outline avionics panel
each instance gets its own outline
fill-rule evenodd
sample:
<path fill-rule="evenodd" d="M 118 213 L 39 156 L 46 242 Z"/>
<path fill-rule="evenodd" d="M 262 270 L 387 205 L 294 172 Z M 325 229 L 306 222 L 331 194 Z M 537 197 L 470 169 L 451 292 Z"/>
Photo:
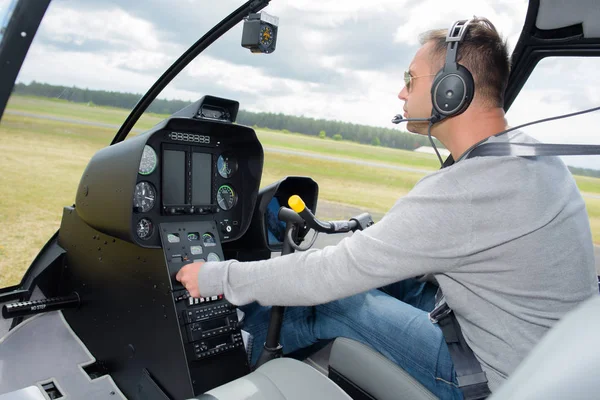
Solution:
<path fill-rule="evenodd" d="M 250 372 L 246 352 L 239 327 L 236 308 L 221 295 L 198 298 L 192 298 L 182 285 L 173 278 L 183 266 L 199 259 L 223 259 L 223 253 L 217 233 L 217 224 L 213 221 L 208 222 L 191 222 L 161 223 L 160 232 L 168 273 L 171 278 L 172 294 L 178 319 L 183 345 L 192 379 L 193 391 L 198 394 Z M 215 381 L 216 376 L 220 377 L 220 382 Z M 205 378 L 211 375 L 211 379 Z"/>

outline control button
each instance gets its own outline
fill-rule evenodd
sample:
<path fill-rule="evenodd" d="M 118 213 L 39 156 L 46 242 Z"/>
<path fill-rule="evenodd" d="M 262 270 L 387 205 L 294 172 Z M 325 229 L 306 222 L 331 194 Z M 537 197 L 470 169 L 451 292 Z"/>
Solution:
<path fill-rule="evenodd" d="M 171 262 L 177 263 L 181 263 L 182 262 L 182 258 L 181 255 L 176 255 L 171 258 Z"/>
<path fill-rule="evenodd" d="M 211 299 L 213 301 L 215 301 L 219 299 L 218 296 L 212 296 Z"/>
<path fill-rule="evenodd" d="M 190 251 L 192 255 L 199 255 L 203 253 L 203 251 L 202 246 L 190 246 Z"/>
<path fill-rule="evenodd" d="M 189 305 L 193 305 L 194 303 L 194 298 L 190 297 L 188 301 Z"/>
<path fill-rule="evenodd" d="M 167 233 L 167 238 L 169 243 L 178 243 L 180 242 L 180 238 L 178 234 L 169 233 L 168 235 Z"/>

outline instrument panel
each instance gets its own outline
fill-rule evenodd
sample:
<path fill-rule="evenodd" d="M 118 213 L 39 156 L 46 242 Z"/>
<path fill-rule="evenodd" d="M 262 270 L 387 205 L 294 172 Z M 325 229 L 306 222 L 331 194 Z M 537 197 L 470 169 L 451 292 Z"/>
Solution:
<path fill-rule="evenodd" d="M 144 146 L 138 169 L 136 184 L 132 201 L 133 213 L 132 229 L 135 241 L 144 246 L 160 246 L 160 236 L 157 231 L 161 222 L 208 221 L 217 221 L 219 241 L 224 242 L 234 240 L 243 234 L 245 218 L 249 224 L 256 198 L 260 176 L 256 171 L 262 169 L 262 149 L 253 132 L 249 137 L 246 127 L 203 120 L 171 120 L 188 125 L 183 129 L 163 129 L 153 133 Z M 193 232 L 198 237 L 193 239 L 205 244 L 216 239 L 205 232 Z M 193 240 L 190 232 L 183 237 L 186 241 Z M 172 237 L 173 241 L 183 239 Z"/>

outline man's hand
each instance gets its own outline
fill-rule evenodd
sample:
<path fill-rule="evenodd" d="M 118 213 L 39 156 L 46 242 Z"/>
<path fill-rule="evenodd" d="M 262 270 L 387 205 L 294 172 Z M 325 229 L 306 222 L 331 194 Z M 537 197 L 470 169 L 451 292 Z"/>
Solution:
<path fill-rule="evenodd" d="M 198 274 L 201 267 L 204 262 L 193 262 L 195 263 L 188 264 L 181 268 L 176 275 L 176 280 L 180 282 L 187 290 L 191 297 L 197 298 L 201 297 L 198 284 Z"/>

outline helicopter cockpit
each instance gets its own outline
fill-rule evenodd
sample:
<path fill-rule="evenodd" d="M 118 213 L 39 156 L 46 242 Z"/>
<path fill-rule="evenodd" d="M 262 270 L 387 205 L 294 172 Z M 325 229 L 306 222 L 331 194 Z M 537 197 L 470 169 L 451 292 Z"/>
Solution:
<path fill-rule="evenodd" d="M 265 149 L 254 128 L 237 122 L 241 103 L 234 97 L 206 95 L 136 135 L 128 136 L 151 102 L 198 54 L 238 23 L 244 21 L 241 45 L 253 53 L 271 54 L 277 46 L 278 19 L 261 11 L 270 0 L 247 1 L 191 46 L 136 104 L 111 143 L 93 154 L 79 180 L 73 205 L 63 205 L 59 231 L 43 247 L 18 285 L 0 289 L 3 318 L 0 322 L 0 400 L 80 398 L 107 399 L 292 399 L 312 398 L 343 399 L 431 399 L 435 396 L 398 366 L 363 344 L 342 337 L 335 340 L 325 373 L 301 361 L 304 356 L 284 357 L 278 342 L 284 309 L 274 305 L 263 356 L 256 367 L 251 365 L 252 337 L 243 327 L 244 313 L 222 295 L 194 297 L 175 279 L 182 266 L 199 261 L 260 260 L 311 247 L 300 248 L 311 228 L 331 234 L 365 229 L 374 223 L 366 213 L 343 221 L 323 222 L 315 219 L 320 187 L 310 176 L 289 176 L 265 183 Z M 530 398 L 559 393 L 547 380 L 557 368 L 539 368 L 556 344 L 574 338 L 575 353 L 587 355 L 565 374 L 583 392 L 596 385 L 589 372 L 599 365 L 586 346 L 600 326 L 594 304 L 587 304 L 551 333 L 517 373 L 493 398 Z M 14 11 L 15 27 L 2 32 L 8 38 L 29 38 L 19 24 L 31 24 L 34 15 L 41 19 L 49 1 L 22 1 Z M 532 27 L 537 19 L 540 2 L 532 0 L 526 26 Z M 573 361 L 565 351 L 555 355 L 554 366 Z M 584 324 L 594 328 L 573 333 L 569 325 Z M 289 200 L 295 196 L 301 199 L 302 211 L 297 211 Z M 514 97 L 523 83 L 519 81 L 507 92 Z M 557 34 L 569 34 L 555 22 Z M 586 51 L 598 51 L 594 41 Z M 529 387 L 529 396 L 519 397 Z"/>

